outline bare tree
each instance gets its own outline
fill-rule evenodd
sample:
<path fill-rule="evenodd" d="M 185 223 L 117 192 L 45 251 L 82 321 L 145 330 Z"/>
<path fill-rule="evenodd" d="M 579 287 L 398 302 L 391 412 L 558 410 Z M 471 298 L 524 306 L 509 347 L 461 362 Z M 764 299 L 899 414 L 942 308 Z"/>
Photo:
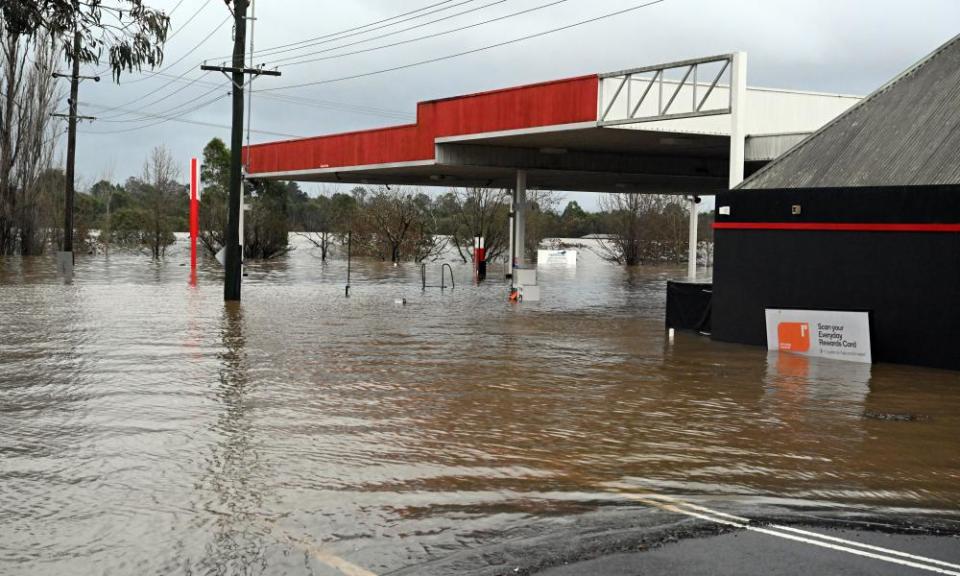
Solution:
<path fill-rule="evenodd" d="M 554 191 L 544 190 L 529 190 L 527 194 L 527 210 L 525 232 L 525 244 L 524 248 L 530 256 L 526 261 L 531 262 L 536 262 L 539 246 L 546 237 L 549 230 L 556 228 L 554 219 L 558 219 L 557 208 L 563 199 L 562 195 Z"/>
<path fill-rule="evenodd" d="M 180 171 L 168 149 L 159 145 L 152 150 L 144 167 L 143 181 L 148 184 L 145 190 L 147 195 L 145 204 L 148 212 L 147 243 L 154 259 L 158 259 L 164 255 L 167 246 L 173 242 L 172 212 L 178 192 L 183 192 L 183 187 L 175 181 L 180 176 Z"/>
<path fill-rule="evenodd" d="M 321 262 L 326 262 L 333 246 L 342 242 L 346 235 L 350 230 L 356 210 L 356 204 L 351 196 L 323 190 L 320 196 L 310 199 L 303 208 L 302 219 L 302 230 L 295 233 L 304 238 L 320 251 Z"/>
<path fill-rule="evenodd" d="M 382 187 L 376 189 L 367 197 L 362 200 L 362 212 L 368 233 L 366 237 L 369 250 L 382 259 L 396 263 L 408 258 L 420 261 L 428 259 L 442 250 L 433 232 L 429 211 L 430 198 L 414 190 Z"/>
<path fill-rule="evenodd" d="M 491 261 L 501 258 L 507 250 L 510 194 L 509 190 L 485 188 L 454 189 L 445 197 L 451 205 L 447 208 L 453 215 L 451 239 L 463 261 L 467 262 L 473 259 L 474 239 L 481 235 L 485 240 L 487 259 Z"/>
<path fill-rule="evenodd" d="M 611 237 L 600 241 L 602 256 L 611 261 L 628 266 L 632 266 L 652 261 L 667 261 L 680 262 L 685 256 L 684 244 L 687 233 L 688 210 L 676 196 L 649 194 L 606 194 L 600 200 L 606 229 L 611 232 Z"/>
<path fill-rule="evenodd" d="M 127 180 L 126 190 L 136 201 L 130 206 L 122 208 L 112 215 L 111 230 L 111 241 L 121 245 L 144 248 L 155 259 L 159 259 L 165 255 L 165 249 L 175 241 L 174 228 L 176 224 L 177 203 L 187 202 L 186 187 L 176 182 L 180 172 L 169 151 L 163 147 L 156 147 L 151 152 L 144 164 L 142 177 Z"/>
<path fill-rule="evenodd" d="M 606 194 L 600 197 L 600 205 L 606 216 L 606 228 L 612 233 L 608 239 L 601 240 L 600 244 L 603 255 L 607 260 L 626 266 L 636 266 L 644 261 L 656 236 L 656 231 L 652 216 L 661 210 L 662 197 L 657 195 L 641 194 Z"/>

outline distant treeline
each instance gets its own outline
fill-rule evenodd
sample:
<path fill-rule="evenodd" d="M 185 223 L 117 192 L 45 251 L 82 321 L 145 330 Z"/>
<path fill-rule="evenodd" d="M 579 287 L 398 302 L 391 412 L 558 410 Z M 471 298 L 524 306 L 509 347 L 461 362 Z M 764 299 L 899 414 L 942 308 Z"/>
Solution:
<path fill-rule="evenodd" d="M 314 244 L 325 261 L 350 236 L 354 254 L 393 262 L 433 260 L 448 248 L 468 262 L 472 257 L 474 236 L 484 236 L 489 259 L 506 258 L 511 191 L 485 188 L 455 189 L 432 195 L 413 187 L 359 186 L 346 193 L 340 192 L 311 197 L 294 182 L 252 181 L 247 185 L 245 231 L 245 257 L 257 259 L 273 258 L 288 252 L 290 233 L 300 234 Z M 531 259 L 544 238 L 577 238 L 589 235 L 601 235 L 604 254 L 609 260 L 627 265 L 667 261 L 679 262 L 687 257 L 688 213 L 685 201 L 676 196 L 613 194 L 600 195 L 601 212 L 587 212 L 575 201 L 563 205 L 557 192 L 529 191 L 525 250 Z M 146 160 L 141 176 L 130 178 L 122 184 L 102 180 L 76 196 L 76 245 L 89 252 L 117 249 L 135 249 L 160 259 L 175 240 L 174 232 L 188 230 L 189 190 L 169 151 L 156 147 Z M 216 253 L 223 245 L 229 184 L 230 151 L 222 140 L 214 139 L 203 150 L 200 242 L 209 253 Z M 51 199 L 41 220 L 54 229 L 63 204 L 56 201 L 64 177 L 58 169 L 47 169 L 42 178 Z M 701 239 L 710 240 L 709 215 L 701 214 Z"/>
<path fill-rule="evenodd" d="M 63 242 L 65 175 L 54 163 L 56 146 L 64 131 L 56 112 L 65 95 L 52 73 L 60 68 L 64 38 L 71 43 L 79 25 L 83 41 L 102 49 L 104 38 L 112 38 L 109 64 L 115 75 L 155 58 L 160 46 L 152 42 L 166 23 L 146 7 L 128 12 L 101 11 L 98 4 L 55 2 L 24 12 L 24 7 L 37 4 L 28 0 L 15 0 L 0 17 L 0 107 L 0 255 L 38 255 Z M 391 261 L 421 261 L 436 258 L 446 249 L 453 249 L 465 262 L 471 258 L 474 236 L 484 236 L 490 259 L 504 259 L 508 249 L 509 191 L 493 189 L 457 189 L 432 196 L 413 188 L 358 187 L 348 192 L 309 197 L 296 183 L 251 181 L 248 185 L 244 251 L 247 258 L 273 258 L 288 251 L 290 232 L 301 234 L 316 245 L 324 259 L 349 236 L 356 254 Z M 612 194 L 600 195 L 600 212 L 586 212 L 574 201 L 563 205 L 559 194 L 545 191 L 529 192 L 525 251 L 533 259 L 542 238 L 602 235 L 604 256 L 624 265 L 685 259 L 687 251 L 688 207 L 677 196 Z M 158 260 L 175 240 L 174 232 L 188 229 L 188 193 L 183 174 L 169 152 L 162 147 L 151 151 L 140 175 L 120 184 L 103 179 L 76 195 L 74 243 L 78 251 L 139 250 Z M 223 141 L 214 138 L 204 149 L 201 241 L 211 254 L 222 248 L 226 223 L 230 154 Z M 127 35 L 114 35 L 116 22 L 101 22 L 104 13 L 118 18 L 142 34 L 132 46 Z M 97 63 L 101 51 L 90 48 L 80 54 L 82 62 Z M 712 240 L 709 215 L 702 215 L 701 240 Z"/>

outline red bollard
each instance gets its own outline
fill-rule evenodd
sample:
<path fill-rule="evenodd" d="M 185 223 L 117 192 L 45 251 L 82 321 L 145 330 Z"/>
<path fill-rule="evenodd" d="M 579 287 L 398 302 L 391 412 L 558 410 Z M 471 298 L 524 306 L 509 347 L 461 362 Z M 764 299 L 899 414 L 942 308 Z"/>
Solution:
<path fill-rule="evenodd" d="M 474 247 L 474 265 L 475 277 L 478 282 L 485 280 L 486 274 L 486 258 L 485 239 L 482 237 L 476 237 Z"/>
<path fill-rule="evenodd" d="M 197 254 L 199 227 L 199 206 L 198 189 L 199 185 L 198 162 L 197 158 L 192 158 L 190 166 L 190 232 L 191 262 L 190 285 L 196 285 L 197 275 Z"/>

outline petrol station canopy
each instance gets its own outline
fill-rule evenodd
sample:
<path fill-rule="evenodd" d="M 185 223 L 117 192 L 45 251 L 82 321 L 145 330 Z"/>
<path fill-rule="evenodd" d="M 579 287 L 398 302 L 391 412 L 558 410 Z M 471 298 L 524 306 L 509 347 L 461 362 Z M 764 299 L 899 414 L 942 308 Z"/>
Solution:
<path fill-rule="evenodd" d="M 454 187 L 514 187 L 517 171 L 525 171 L 529 188 L 597 192 L 640 192 L 708 195 L 729 189 L 740 157 L 748 173 L 771 161 L 859 101 L 857 96 L 750 87 L 746 83 L 746 54 L 739 53 L 530 84 L 418 103 L 415 123 L 368 130 L 257 144 L 249 147 L 247 174 L 253 178 L 353 184 L 385 184 Z"/>

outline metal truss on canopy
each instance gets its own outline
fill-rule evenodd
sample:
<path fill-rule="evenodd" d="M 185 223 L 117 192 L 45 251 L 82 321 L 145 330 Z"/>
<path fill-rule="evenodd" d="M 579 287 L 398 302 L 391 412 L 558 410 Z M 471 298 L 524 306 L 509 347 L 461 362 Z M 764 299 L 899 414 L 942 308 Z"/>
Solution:
<path fill-rule="evenodd" d="M 730 88 L 733 84 L 734 54 L 723 55 L 687 60 L 603 74 L 599 75 L 598 126 L 613 126 L 675 119 L 700 117 L 732 113 L 734 93 Z M 713 79 L 705 82 L 701 78 Z"/>

